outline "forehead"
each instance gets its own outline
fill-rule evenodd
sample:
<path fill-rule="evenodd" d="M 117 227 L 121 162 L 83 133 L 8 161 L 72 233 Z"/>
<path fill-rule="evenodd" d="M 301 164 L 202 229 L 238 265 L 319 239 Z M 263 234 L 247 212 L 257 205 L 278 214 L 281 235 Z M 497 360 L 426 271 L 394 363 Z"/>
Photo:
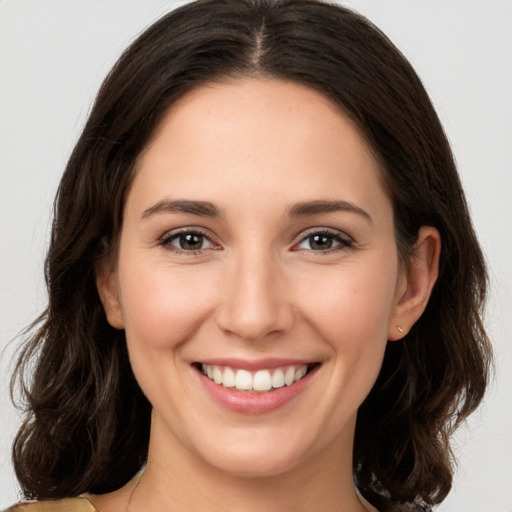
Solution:
<path fill-rule="evenodd" d="M 226 83 L 214 83 L 196 88 L 175 103 L 167 112 L 140 158 L 133 186 L 139 188 L 142 195 L 155 197 L 160 193 L 192 195 L 199 199 L 209 199 L 213 196 L 221 201 L 233 202 L 235 192 L 239 198 L 242 189 L 248 192 L 246 205 L 260 198 L 278 197 L 284 199 L 289 195 L 290 202 L 311 200 L 311 195 L 318 199 L 339 199 L 335 195 L 340 191 L 348 201 L 373 201 L 376 191 L 382 195 L 381 172 L 377 161 L 357 126 L 336 104 L 320 92 L 294 82 L 248 78 Z"/>
<path fill-rule="evenodd" d="M 271 78 L 250 78 L 232 79 L 225 82 L 214 82 L 194 88 L 170 107 L 157 128 L 146 149 L 151 149 L 159 139 L 174 128 L 181 133 L 194 134 L 194 138 L 206 141 L 209 126 L 214 125 L 215 137 L 220 142 L 227 129 L 229 137 L 233 137 L 232 126 L 235 122 L 241 129 L 239 136 L 253 137 L 252 144 L 254 150 L 263 148 L 258 143 L 264 143 L 267 147 L 273 138 L 276 143 L 283 143 L 277 136 L 283 133 L 288 141 L 294 142 L 294 137 L 307 136 L 312 129 L 319 133 L 320 125 L 322 131 L 341 135 L 336 146 L 341 149 L 345 146 L 352 145 L 366 152 L 371 150 L 358 126 L 339 105 L 319 91 L 299 83 Z M 271 126 L 276 129 L 271 138 L 265 138 L 264 129 Z"/>

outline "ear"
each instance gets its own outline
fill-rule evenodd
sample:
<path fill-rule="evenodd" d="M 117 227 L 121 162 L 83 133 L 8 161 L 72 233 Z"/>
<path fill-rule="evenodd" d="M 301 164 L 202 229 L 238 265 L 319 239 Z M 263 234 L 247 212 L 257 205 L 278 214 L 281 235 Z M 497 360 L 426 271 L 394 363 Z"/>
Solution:
<path fill-rule="evenodd" d="M 441 246 L 440 234 L 436 228 L 429 226 L 422 226 L 419 231 L 413 254 L 408 268 L 404 268 L 398 280 L 394 307 L 389 319 L 388 330 L 388 340 L 393 341 L 403 338 L 422 314 L 426 307 L 439 272 L 439 261 Z"/>
<path fill-rule="evenodd" d="M 103 261 L 96 266 L 96 285 L 108 322 L 113 328 L 120 329 L 124 329 L 124 322 L 121 305 L 119 297 L 119 288 L 115 269 L 107 261 Z"/>

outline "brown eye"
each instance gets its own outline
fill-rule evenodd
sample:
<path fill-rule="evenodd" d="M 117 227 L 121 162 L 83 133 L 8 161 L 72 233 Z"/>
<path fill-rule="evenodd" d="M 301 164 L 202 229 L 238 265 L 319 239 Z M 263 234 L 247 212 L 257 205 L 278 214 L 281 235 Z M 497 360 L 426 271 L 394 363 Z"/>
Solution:
<path fill-rule="evenodd" d="M 309 237 L 309 245 L 312 250 L 326 250 L 332 248 L 334 241 L 332 236 L 328 236 L 323 234 L 316 234 L 318 235 L 313 235 Z"/>
<path fill-rule="evenodd" d="M 178 237 L 177 241 L 180 249 L 187 250 L 199 250 L 203 248 L 203 244 L 204 238 L 202 235 L 194 233 L 190 233 L 186 234 L 183 234 Z"/>
<path fill-rule="evenodd" d="M 345 235 L 341 233 L 320 232 L 316 232 L 310 234 L 304 238 L 302 240 L 297 247 L 298 249 L 302 249 L 319 252 L 326 251 L 335 250 L 340 248 L 352 246 L 352 241 Z"/>
<path fill-rule="evenodd" d="M 214 246 L 207 236 L 199 232 L 191 231 L 185 231 L 187 232 L 182 232 L 172 235 L 166 237 L 161 243 L 162 246 L 171 248 L 172 250 L 186 252 L 194 252 L 212 248 Z"/>

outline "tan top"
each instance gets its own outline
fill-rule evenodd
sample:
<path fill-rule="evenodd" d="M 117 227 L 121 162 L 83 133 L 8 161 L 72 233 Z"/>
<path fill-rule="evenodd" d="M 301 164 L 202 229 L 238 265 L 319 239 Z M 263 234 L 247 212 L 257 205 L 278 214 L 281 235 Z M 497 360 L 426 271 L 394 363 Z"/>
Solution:
<path fill-rule="evenodd" d="M 76 498 L 67 498 L 59 500 L 48 500 L 17 504 L 2 512 L 99 512 L 87 498 L 78 497 Z M 368 512 L 378 512 L 378 510 L 369 503 L 357 492 L 360 501 L 361 501 Z"/>
<path fill-rule="evenodd" d="M 69 498 L 58 500 L 47 500 L 35 502 L 16 504 L 3 512 L 99 512 L 90 501 L 86 498 L 77 497 L 79 498 Z"/>

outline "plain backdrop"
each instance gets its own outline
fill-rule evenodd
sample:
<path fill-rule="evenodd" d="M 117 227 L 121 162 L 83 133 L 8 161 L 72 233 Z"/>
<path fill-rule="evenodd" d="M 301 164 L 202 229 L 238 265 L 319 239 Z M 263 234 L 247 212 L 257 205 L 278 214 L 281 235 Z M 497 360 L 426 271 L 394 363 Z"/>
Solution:
<path fill-rule="evenodd" d="M 512 36 L 512 0 L 355 0 L 344 2 L 372 19 L 395 43 L 414 64 L 434 102 L 452 144 L 471 207 L 473 217 L 491 269 L 492 291 L 487 318 L 498 361 L 496 378 L 483 406 L 458 434 L 454 442 L 459 461 L 453 492 L 438 510 L 444 512 L 512 512 L 510 493 L 512 450 L 512 348 L 509 334 L 512 330 Z M 8 342 L 42 310 L 46 301 L 42 264 L 48 238 L 52 200 L 63 168 L 86 117 L 101 81 L 122 51 L 140 31 L 181 1 L 157 0 L 0 0 L 0 310 L 0 370 L 0 510 L 17 500 L 19 496 L 10 461 L 10 444 L 20 420 L 8 397 L 8 379 L 17 342 Z"/>

